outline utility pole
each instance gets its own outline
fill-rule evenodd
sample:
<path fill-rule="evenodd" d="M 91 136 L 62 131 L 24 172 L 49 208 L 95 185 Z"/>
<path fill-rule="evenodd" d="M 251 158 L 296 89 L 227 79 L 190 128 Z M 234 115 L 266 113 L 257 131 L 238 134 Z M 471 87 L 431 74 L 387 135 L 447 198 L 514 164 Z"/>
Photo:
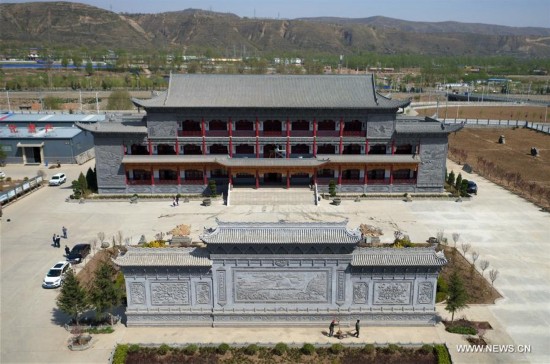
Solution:
<path fill-rule="evenodd" d="M 7 98 L 8 108 L 8 112 L 12 113 L 11 112 L 11 106 L 9 96 L 9 91 L 6 91 Z"/>
<path fill-rule="evenodd" d="M 96 106 L 97 114 L 99 114 L 99 109 L 98 96 L 98 92 L 95 93 L 96 101 Z"/>

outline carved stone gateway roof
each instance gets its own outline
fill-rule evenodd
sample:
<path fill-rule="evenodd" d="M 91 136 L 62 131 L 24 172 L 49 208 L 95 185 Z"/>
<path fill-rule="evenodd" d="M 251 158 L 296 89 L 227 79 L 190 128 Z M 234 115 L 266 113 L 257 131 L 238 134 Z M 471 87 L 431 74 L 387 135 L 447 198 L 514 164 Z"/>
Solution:
<path fill-rule="evenodd" d="M 144 267 L 149 266 L 168 267 L 175 266 L 198 267 L 211 267 L 213 262 L 209 259 L 208 254 L 204 249 L 188 248 L 155 248 L 133 247 L 128 247 L 128 251 L 124 255 L 120 256 L 113 260 L 115 264 L 121 267 Z"/>
<path fill-rule="evenodd" d="M 351 265 L 360 267 L 385 266 L 442 266 L 448 263 L 443 252 L 437 252 L 432 248 L 361 248 L 355 250 L 353 254 Z"/>
<path fill-rule="evenodd" d="M 346 227 L 347 221 L 337 222 L 287 222 L 283 221 L 277 222 L 248 222 L 244 223 L 236 222 L 226 222 L 218 221 L 218 227 L 211 229 L 206 229 L 204 233 L 200 237 L 206 244 L 356 244 L 361 238 L 361 234 L 358 229 L 350 230 Z"/>

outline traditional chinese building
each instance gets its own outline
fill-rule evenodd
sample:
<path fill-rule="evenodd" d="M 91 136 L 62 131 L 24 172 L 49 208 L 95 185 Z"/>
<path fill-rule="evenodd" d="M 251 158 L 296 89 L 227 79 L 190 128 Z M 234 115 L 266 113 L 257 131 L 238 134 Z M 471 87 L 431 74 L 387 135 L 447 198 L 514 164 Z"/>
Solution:
<path fill-rule="evenodd" d="M 114 122 L 91 125 L 78 124 L 81 129 L 94 133 L 99 193 L 185 193 L 202 192 L 211 179 L 216 180 L 218 186 L 246 185 L 258 188 L 267 185 L 290 187 L 316 183 L 321 191 L 327 190 L 332 179 L 340 192 L 443 192 L 448 134 L 459 129 L 461 125 L 447 126 L 433 119 L 408 117 L 399 114 L 410 102 L 390 99 L 376 93 L 372 76 L 193 75 L 171 75 L 168 90 L 149 100 L 134 100 L 135 105 L 146 110 L 147 115 L 139 121 Z"/>
<path fill-rule="evenodd" d="M 253 325 L 314 325 L 325 324 L 335 318 L 354 323 L 358 318 L 367 325 L 430 325 L 436 323 L 435 300 L 438 273 L 447 262 L 442 252 L 437 252 L 432 248 L 358 248 L 361 238 L 360 231 L 347 229 L 346 222 L 311 222 L 243 223 L 218 221 L 218 227 L 205 230 L 201 238 L 207 248 L 148 248 L 130 247 L 125 255 L 119 257 L 114 261 L 123 271 L 126 284 L 128 325 L 190 325 L 218 326 Z"/>

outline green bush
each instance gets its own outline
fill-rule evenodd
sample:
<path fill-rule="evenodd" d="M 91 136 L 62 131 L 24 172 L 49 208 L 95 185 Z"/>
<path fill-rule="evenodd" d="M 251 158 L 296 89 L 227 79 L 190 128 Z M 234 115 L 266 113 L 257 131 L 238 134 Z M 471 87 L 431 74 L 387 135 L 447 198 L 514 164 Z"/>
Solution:
<path fill-rule="evenodd" d="M 446 293 L 448 292 L 448 285 L 445 279 L 441 276 L 439 276 L 437 280 L 437 292 L 441 292 Z"/>
<path fill-rule="evenodd" d="M 134 353 L 139 351 L 140 350 L 140 346 L 136 344 L 133 344 L 128 347 L 128 352 L 130 353 Z"/>
<path fill-rule="evenodd" d="M 330 179 L 328 188 L 330 197 L 332 197 L 336 196 L 336 185 L 334 181 L 335 180 L 331 180 Z"/>
<path fill-rule="evenodd" d="M 338 343 L 331 345 L 330 349 L 329 349 L 332 354 L 337 354 L 341 353 L 344 349 L 343 345 Z"/>
<path fill-rule="evenodd" d="M 280 343 L 276 344 L 273 350 L 274 354 L 281 356 L 286 352 L 288 351 L 288 347 L 287 344 L 283 343 Z"/>
<path fill-rule="evenodd" d="M 426 355 L 433 352 L 433 346 L 428 344 L 424 344 L 419 350 L 419 352 L 425 355 Z"/>
<path fill-rule="evenodd" d="M 107 327 L 99 328 L 95 327 L 87 329 L 86 332 L 90 333 L 91 334 L 109 334 L 114 332 L 114 329 L 110 326 L 105 326 Z"/>
<path fill-rule="evenodd" d="M 447 297 L 447 293 L 443 292 L 437 292 L 436 295 L 436 303 L 443 302 Z"/>
<path fill-rule="evenodd" d="M 374 345 L 372 344 L 366 344 L 363 349 L 368 355 L 372 354 L 374 353 L 376 349 Z"/>
<path fill-rule="evenodd" d="M 198 350 L 198 346 L 194 344 L 190 344 L 185 347 L 184 350 L 183 350 L 186 355 L 194 355 Z"/>
<path fill-rule="evenodd" d="M 399 352 L 400 350 L 399 346 L 398 346 L 394 344 L 389 344 L 385 349 L 384 347 L 384 351 L 389 354 L 393 354 Z"/>
<path fill-rule="evenodd" d="M 226 353 L 230 348 L 229 344 L 223 343 L 217 347 L 217 352 L 222 355 Z"/>
<path fill-rule="evenodd" d="M 259 348 L 256 344 L 251 344 L 244 348 L 244 353 L 247 355 L 254 355 L 258 352 Z"/>
<path fill-rule="evenodd" d="M 165 355 L 170 351 L 170 347 L 168 345 L 164 344 L 163 344 L 157 349 L 157 353 L 160 355 Z"/>
<path fill-rule="evenodd" d="M 306 343 L 302 346 L 301 351 L 302 353 L 306 355 L 312 355 L 314 352 L 315 354 L 315 348 L 313 345 L 309 343 Z"/>
<path fill-rule="evenodd" d="M 116 347 L 112 363 L 115 364 L 124 364 L 126 363 L 127 355 L 128 357 L 129 348 L 127 344 L 120 344 Z"/>
<path fill-rule="evenodd" d="M 451 333 L 467 335 L 475 335 L 477 334 L 477 330 L 475 328 L 466 326 L 450 326 L 452 327 L 447 327 L 446 330 L 447 331 Z"/>
<path fill-rule="evenodd" d="M 435 345 L 435 350 L 438 363 L 439 364 L 450 364 L 452 363 L 447 349 L 445 346 L 440 344 L 441 345 Z"/>

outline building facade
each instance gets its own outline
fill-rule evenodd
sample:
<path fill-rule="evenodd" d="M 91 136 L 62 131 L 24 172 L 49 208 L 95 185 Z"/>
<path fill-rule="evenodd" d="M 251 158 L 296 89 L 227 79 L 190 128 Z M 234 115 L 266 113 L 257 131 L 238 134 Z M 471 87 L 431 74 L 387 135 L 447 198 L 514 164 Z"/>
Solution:
<path fill-rule="evenodd" d="M 125 255 L 116 258 L 115 263 L 122 268 L 126 281 L 128 325 L 234 326 L 243 325 L 323 325 L 335 318 L 345 323 L 359 319 L 367 325 L 432 325 L 436 323 L 435 300 L 438 273 L 447 262 L 442 252 L 436 252 L 434 248 L 367 248 L 358 246 L 362 239 L 360 232 L 346 228 L 346 222 L 315 222 L 239 223 L 218 221 L 218 226 L 205 230 L 201 238 L 206 244 L 206 248 L 150 248 L 130 247 Z"/>
<path fill-rule="evenodd" d="M 133 100 L 137 106 L 146 110 L 147 116 L 137 122 L 107 123 L 100 125 L 78 125 L 95 135 L 99 193 L 183 193 L 202 192 L 211 178 L 221 185 L 246 185 L 258 188 L 267 185 L 289 187 L 316 183 L 321 191 L 327 191 L 330 181 L 334 181 L 339 191 L 364 193 L 443 192 L 448 135 L 462 126 L 446 126 L 434 119 L 404 117 L 398 114 L 410 101 L 391 100 L 376 93 L 372 76 L 362 76 L 172 75 L 168 90 L 150 100 Z"/>

